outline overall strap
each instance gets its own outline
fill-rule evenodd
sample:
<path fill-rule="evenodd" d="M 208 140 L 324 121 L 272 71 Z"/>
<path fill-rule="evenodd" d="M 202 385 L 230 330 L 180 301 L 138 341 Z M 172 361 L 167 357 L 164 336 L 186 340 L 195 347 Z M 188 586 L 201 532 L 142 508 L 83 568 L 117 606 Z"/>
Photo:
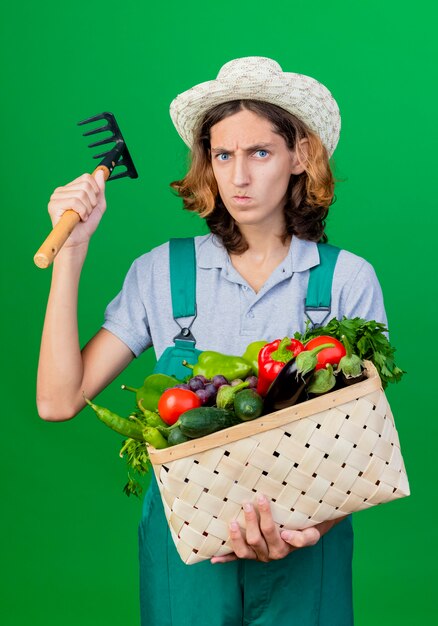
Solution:
<path fill-rule="evenodd" d="M 311 268 L 309 278 L 306 301 L 305 302 L 305 314 L 314 326 L 320 326 L 330 313 L 331 309 L 331 298 L 333 275 L 340 249 L 329 244 L 318 243 L 318 250 L 320 258 L 320 263 L 316 266 Z M 321 311 L 326 313 L 323 319 L 316 322 L 312 319 L 312 313 Z"/>
<path fill-rule="evenodd" d="M 193 238 L 170 239 L 169 246 L 170 280 L 173 318 L 180 328 L 180 332 L 173 338 L 174 344 L 166 348 L 155 365 L 154 373 L 162 373 L 183 380 L 188 374 L 187 367 L 183 365 L 184 360 L 193 365 L 197 362 L 200 352 L 196 347 L 196 341 L 190 329 L 196 317 L 196 259 L 194 242 Z M 182 326 L 177 318 L 193 317 L 188 326 Z"/>
<path fill-rule="evenodd" d="M 196 261 L 194 239 L 190 238 L 180 238 L 170 239 L 169 244 L 170 270 L 171 291 L 173 314 L 173 318 L 187 317 L 196 315 Z"/>
<path fill-rule="evenodd" d="M 194 348 L 196 341 L 190 329 L 196 317 L 196 257 L 194 240 L 193 236 L 188 238 L 178 238 L 170 239 L 169 246 L 170 279 L 173 316 L 175 321 L 181 329 L 180 333 L 174 337 L 175 347 L 190 346 Z M 178 321 L 178 318 L 194 316 L 189 326 L 184 328 Z"/>

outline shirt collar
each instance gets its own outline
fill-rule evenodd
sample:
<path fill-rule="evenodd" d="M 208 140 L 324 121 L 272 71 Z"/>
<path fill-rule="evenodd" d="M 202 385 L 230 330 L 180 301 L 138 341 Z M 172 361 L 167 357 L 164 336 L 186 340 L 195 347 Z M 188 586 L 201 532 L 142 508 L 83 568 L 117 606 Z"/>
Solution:
<path fill-rule="evenodd" d="M 229 255 L 218 237 L 213 234 L 209 234 L 201 243 L 197 251 L 197 263 L 200 268 L 210 269 L 215 268 L 225 268 L 229 262 Z"/>
<path fill-rule="evenodd" d="M 303 272 L 319 264 L 319 254 L 316 242 L 306 241 L 293 235 L 288 255 L 282 264 L 287 273 L 291 275 L 294 272 Z M 207 269 L 216 268 L 226 268 L 230 263 L 229 255 L 218 237 L 211 233 L 205 240 L 201 242 L 197 252 L 197 262 L 199 267 Z"/>
<path fill-rule="evenodd" d="M 290 268 L 292 272 L 303 272 L 319 264 L 320 259 L 317 244 L 314 242 L 301 239 L 295 236 L 292 237 L 291 248 L 288 257 L 288 262 L 290 259 Z"/>

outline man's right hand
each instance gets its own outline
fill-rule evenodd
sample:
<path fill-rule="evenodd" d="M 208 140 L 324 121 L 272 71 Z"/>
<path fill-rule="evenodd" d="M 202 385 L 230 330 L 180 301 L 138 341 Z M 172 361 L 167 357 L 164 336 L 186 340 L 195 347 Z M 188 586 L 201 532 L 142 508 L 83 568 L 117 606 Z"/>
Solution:
<path fill-rule="evenodd" d="M 56 188 L 51 196 L 48 206 L 49 213 L 54 227 L 67 209 L 72 209 L 78 213 L 81 220 L 76 226 L 64 245 L 64 248 L 81 246 L 88 243 L 92 235 L 96 229 L 106 209 L 105 188 L 105 182 L 103 172 L 99 169 L 95 178 L 89 174 L 84 174 L 66 185 Z"/>

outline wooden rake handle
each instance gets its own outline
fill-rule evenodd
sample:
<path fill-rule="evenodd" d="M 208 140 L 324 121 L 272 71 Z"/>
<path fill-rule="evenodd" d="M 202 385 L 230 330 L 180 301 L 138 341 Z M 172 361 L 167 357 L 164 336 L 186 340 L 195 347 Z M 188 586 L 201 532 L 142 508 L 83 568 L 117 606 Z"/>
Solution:
<path fill-rule="evenodd" d="M 59 221 L 47 237 L 37 252 L 34 257 L 34 261 L 37 267 L 44 269 L 53 263 L 54 259 L 80 220 L 79 214 L 72 209 L 68 209 L 63 214 Z M 101 169 L 104 173 L 105 182 L 110 177 L 110 171 L 105 165 L 99 165 L 92 174 L 95 178 L 96 173 Z"/>

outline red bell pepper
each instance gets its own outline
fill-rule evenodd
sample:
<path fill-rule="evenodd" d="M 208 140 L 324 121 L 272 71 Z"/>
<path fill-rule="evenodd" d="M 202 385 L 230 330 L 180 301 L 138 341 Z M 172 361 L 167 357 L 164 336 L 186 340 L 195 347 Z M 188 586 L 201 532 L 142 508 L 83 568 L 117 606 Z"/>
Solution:
<path fill-rule="evenodd" d="M 270 386 L 284 365 L 295 357 L 304 350 L 304 345 L 298 340 L 287 337 L 281 340 L 279 339 L 265 345 L 260 351 L 258 357 L 259 374 L 258 376 L 257 393 L 263 397 L 267 394 Z"/>

